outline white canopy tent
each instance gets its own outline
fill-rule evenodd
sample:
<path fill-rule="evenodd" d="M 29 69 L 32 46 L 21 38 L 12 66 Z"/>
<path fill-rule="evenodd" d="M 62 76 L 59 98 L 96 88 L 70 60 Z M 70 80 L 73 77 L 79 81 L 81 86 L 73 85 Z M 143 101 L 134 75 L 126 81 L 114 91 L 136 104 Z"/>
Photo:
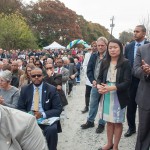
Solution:
<path fill-rule="evenodd" d="M 65 47 L 54 41 L 53 43 L 48 46 L 42 48 L 47 50 L 50 49 L 65 49 Z"/>

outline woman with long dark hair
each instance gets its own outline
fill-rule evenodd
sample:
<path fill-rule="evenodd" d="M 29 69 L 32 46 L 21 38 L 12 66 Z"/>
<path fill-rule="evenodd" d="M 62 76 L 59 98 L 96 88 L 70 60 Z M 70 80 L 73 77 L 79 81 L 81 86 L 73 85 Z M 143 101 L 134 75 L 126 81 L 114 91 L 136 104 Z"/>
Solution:
<path fill-rule="evenodd" d="M 98 82 L 97 86 L 99 93 L 103 94 L 102 98 L 100 102 L 102 107 L 100 108 L 101 116 L 107 123 L 107 144 L 100 148 L 98 149 L 101 150 L 110 150 L 108 149 L 118 150 L 118 146 L 122 133 L 123 126 L 122 125 L 125 119 L 125 108 L 129 99 L 128 90 L 130 85 L 131 79 L 131 68 L 130 64 L 128 60 L 124 58 L 123 53 L 123 48 L 122 44 L 119 40 L 115 39 L 113 39 L 109 41 L 108 45 L 108 49 L 106 55 L 106 59 L 102 62 L 98 79 L 97 84 Z"/>

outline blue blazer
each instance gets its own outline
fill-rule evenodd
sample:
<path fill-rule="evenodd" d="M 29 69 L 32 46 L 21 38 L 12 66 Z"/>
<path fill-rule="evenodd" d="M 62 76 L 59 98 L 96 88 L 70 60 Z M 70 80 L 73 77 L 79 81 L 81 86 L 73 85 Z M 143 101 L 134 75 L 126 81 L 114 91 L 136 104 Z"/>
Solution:
<path fill-rule="evenodd" d="M 133 68 L 134 58 L 134 51 L 135 41 L 132 42 L 125 47 L 125 55 L 124 53 L 125 58 L 126 58 L 130 61 L 131 65 L 132 69 Z M 145 41 L 144 44 L 150 43 L 149 42 L 149 41 Z"/>
<path fill-rule="evenodd" d="M 47 83 L 43 82 L 42 95 L 42 106 L 47 118 L 54 117 L 59 117 L 62 111 L 62 107 L 59 95 L 55 87 Z M 29 112 L 31 109 L 33 98 L 33 96 L 34 90 L 32 82 L 31 84 L 25 86 L 21 88 L 20 96 L 19 98 L 18 105 L 18 109 L 27 112 Z"/>

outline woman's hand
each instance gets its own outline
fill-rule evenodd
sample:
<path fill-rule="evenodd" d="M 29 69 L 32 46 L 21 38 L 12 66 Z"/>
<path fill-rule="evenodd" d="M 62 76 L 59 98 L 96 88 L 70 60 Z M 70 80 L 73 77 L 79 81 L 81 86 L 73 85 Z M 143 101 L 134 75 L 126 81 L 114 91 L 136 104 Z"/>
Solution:
<path fill-rule="evenodd" d="M 106 84 L 102 83 L 101 85 L 97 85 L 98 91 L 100 94 L 104 94 L 114 90 L 117 90 L 116 86 L 109 86 Z"/>
<path fill-rule="evenodd" d="M 0 104 L 2 104 L 3 106 L 4 100 L 2 96 L 1 95 L 0 98 Z"/>
<path fill-rule="evenodd" d="M 105 84 L 101 83 L 103 84 L 97 84 L 97 88 L 99 93 L 101 94 L 105 94 L 107 91 L 106 87 L 105 89 Z"/>

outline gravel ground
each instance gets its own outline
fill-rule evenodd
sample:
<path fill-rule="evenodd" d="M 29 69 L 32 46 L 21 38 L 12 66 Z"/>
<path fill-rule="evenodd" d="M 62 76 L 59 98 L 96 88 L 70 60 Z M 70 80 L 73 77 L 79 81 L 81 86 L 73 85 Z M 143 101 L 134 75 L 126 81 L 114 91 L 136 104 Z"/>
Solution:
<path fill-rule="evenodd" d="M 80 125 L 86 122 L 87 117 L 88 113 L 82 114 L 81 111 L 84 107 L 84 102 L 85 84 L 84 77 L 82 76 L 80 84 L 74 87 L 72 96 L 70 97 L 68 97 L 68 104 L 65 109 L 66 113 L 66 117 L 65 118 L 63 114 L 63 118 L 61 119 L 61 123 L 63 132 L 61 133 L 59 133 L 58 146 L 58 150 L 96 150 L 100 147 L 98 146 L 102 146 L 107 142 L 106 133 L 106 129 L 103 133 L 99 134 L 95 133 L 95 131 L 97 127 L 98 119 L 98 114 L 95 121 L 95 127 L 84 130 L 81 129 Z M 128 138 L 124 138 L 123 134 L 126 132 L 128 127 L 126 121 L 123 126 L 124 126 L 123 131 L 122 137 L 119 146 L 119 150 L 133 150 L 135 149 L 135 145 L 137 133 L 132 136 Z"/>

